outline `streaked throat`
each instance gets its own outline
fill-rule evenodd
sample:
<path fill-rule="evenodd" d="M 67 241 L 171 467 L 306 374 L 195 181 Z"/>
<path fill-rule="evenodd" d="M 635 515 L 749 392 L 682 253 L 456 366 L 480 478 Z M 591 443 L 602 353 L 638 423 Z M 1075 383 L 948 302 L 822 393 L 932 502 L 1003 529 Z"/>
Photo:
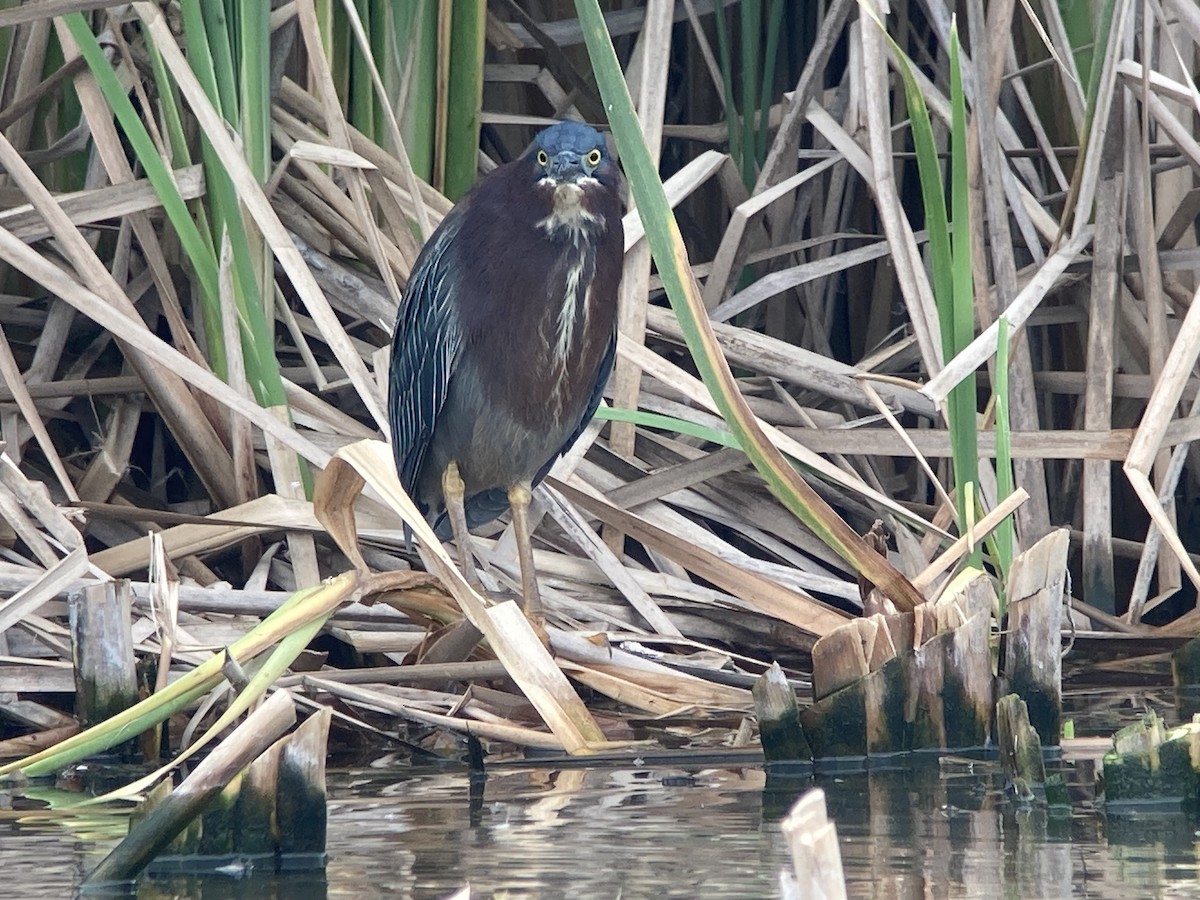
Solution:
<path fill-rule="evenodd" d="M 536 223 L 549 237 L 569 236 L 577 243 L 582 239 L 603 229 L 603 220 L 587 209 L 584 203 L 584 193 L 587 186 L 600 184 L 595 178 L 587 176 L 572 182 L 560 182 L 550 177 L 543 178 L 538 184 L 553 188 L 551 213 Z"/>

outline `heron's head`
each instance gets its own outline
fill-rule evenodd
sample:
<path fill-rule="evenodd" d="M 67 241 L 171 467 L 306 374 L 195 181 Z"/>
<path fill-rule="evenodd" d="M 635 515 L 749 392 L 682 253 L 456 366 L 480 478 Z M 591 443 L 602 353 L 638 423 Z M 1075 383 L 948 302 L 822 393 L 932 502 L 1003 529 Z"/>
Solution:
<path fill-rule="evenodd" d="M 617 167 L 609 152 L 603 136 L 598 131 L 583 123 L 565 120 L 545 129 L 536 136 L 527 156 L 533 161 L 535 177 L 538 184 L 553 187 L 570 183 L 585 188 L 598 183 L 615 190 L 617 179 Z"/>
<path fill-rule="evenodd" d="M 538 223 L 550 235 L 568 234 L 578 239 L 588 232 L 603 231 L 609 225 L 601 211 L 612 204 L 597 202 L 604 194 L 616 198 L 618 193 L 619 171 L 602 135 L 586 124 L 565 120 L 538 133 L 524 159 L 532 174 L 536 187 L 549 203 L 548 214 Z"/>

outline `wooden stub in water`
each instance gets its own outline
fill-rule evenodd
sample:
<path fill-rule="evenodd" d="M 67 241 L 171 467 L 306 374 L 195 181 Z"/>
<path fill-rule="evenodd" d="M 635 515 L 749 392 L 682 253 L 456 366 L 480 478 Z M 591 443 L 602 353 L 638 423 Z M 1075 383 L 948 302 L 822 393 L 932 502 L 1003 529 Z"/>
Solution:
<path fill-rule="evenodd" d="M 137 682 L 131 625 L 131 592 L 128 580 L 91 585 L 69 597 L 69 622 L 72 641 L 76 690 L 76 716 L 84 726 L 97 724 L 137 703 Z"/>
<path fill-rule="evenodd" d="M 235 817 L 243 776 L 239 772 L 208 802 L 200 818 L 199 840 L 195 852 L 202 856 L 218 858 L 231 857 L 236 853 L 236 830 Z"/>
<path fill-rule="evenodd" d="M 251 857 L 273 853 L 276 845 L 274 822 L 280 757 L 284 746 L 282 740 L 272 745 L 268 750 L 257 757 L 243 775 L 235 817 L 238 839 L 238 853 Z"/>
<path fill-rule="evenodd" d="M 962 749 L 984 745 L 990 732 L 993 710 L 991 657 L 989 647 L 991 616 L 996 597 L 987 577 L 976 570 L 967 570 L 951 582 L 935 602 L 921 605 L 913 612 L 854 620 L 821 638 L 813 648 L 814 704 L 801 712 L 801 722 L 814 757 L 855 756 L 901 752 L 916 749 Z"/>
<path fill-rule="evenodd" d="M 818 700 L 856 682 L 870 672 L 864 648 L 864 630 L 870 630 L 872 637 L 877 626 L 869 619 L 854 619 L 818 639 L 812 651 L 813 665 L 813 685 L 814 699 Z"/>
<path fill-rule="evenodd" d="M 811 760 L 812 754 L 801 727 L 795 693 L 778 664 L 774 663 L 754 684 L 752 690 L 764 756 L 768 764 L 794 761 Z"/>
<path fill-rule="evenodd" d="M 329 707 L 323 707 L 311 716 L 285 741 L 280 758 L 276 797 L 276 816 L 279 852 L 286 862 L 288 855 L 298 854 L 323 856 L 325 851 L 327 820 L 326 785 L 326 749 L 332 711 Z"/>
<path fill-rule="evenodd" d="M 924 633 L 934 632 L 914 651 L 913 684 L 908 693 L 910 704 L 906 718 L 912 725 L 912 749 L 940 749 L 977 747 L 985 744 L 990 733 L 994 706 L 990 647 L 991 614 L 996 597 L 989 578 L 981 573 L 967 571 L 954 579 L 935 603 L 917 607 L 926 617 Z"/>
<path fill-rule="evenodd" d="M 1122 728 L 1113 738 L 1114 748 L 1103 757 L 1104 787 L 1106 810 L 1129 808 L 1136 810 L 1195 808 L 1200 805 L 1200 723 L 1193 722 L 1168 730 L 1159 716 L 1149 711 L 1141 722 Z"/>
<path fill-rule="evenodd" d="M 1176 701 L 1176 711 L 1180 720 L 1189 720 L 1200 711 L 1200 638 L 1194 638 L 1172 652 L 1172 672 Z"/>
<path fill-rule="evenodd" d="M 1069 534 L 1068 529 L 1059 529 L 1043 538 L 1013 561 L 1007 584 L 1008 618 L 1004 671 L 1007 684 L 1006 691 L 1018 694 L 1027 703 L 1030 722 L 1037 731 L 1043 746 L 1059 746 L 1062 710 L 1061 687 L 1061 641 Z"/>
<path fill-rule="evenodd" d="M 1026 703 L 1016 694 L 1008 694 L 997 702 L 997 734 L 1002 767 L 1006 781 L 1019 799 L 1030 800 L 1034 798 L 1036 788 L 1044 784 L 1046 779 L 1042 748 L 1037 732 L 1030 724 Z"/>
<path fill-rule="evenodd" d="M 130 828 L 130 832 L 86 878 L 84 884 L 93 885 L 130 880 L 197 820 L 210 804 L 242 770 L 295 722 L 295 705 L 288 691 L 281 690 L 276 692 L 199 764 L 179 786 Z"/>
<path fill-rule="evenodd" d="M 872 660 L 880 670 L 895 659 L 882 659 L 877 647 L 882 616 L 874 616 L 868 619 L 854 619 L 819 639 L 813 649 L 814 704 L 801 712 L 801 723 L 814 757 L 856 756 L 865 753 L 873 723 L 871 712 L 874 705 L 867 700 L 867 693 L 875 686 L 870 678 Z M 886 645 L 896 649 L 889 634 Z"/>
<path fill-rule="evenodd" d="M 781 830 L 787 840 L 793 864 L 793 873 L 781 873 L 781 896 L 786 900 L 845 900 L 847 894 L 835 824 L 828 819 L 824 792 L 818 787 L 807 792 L 797 800 L 781 824 Z"/>

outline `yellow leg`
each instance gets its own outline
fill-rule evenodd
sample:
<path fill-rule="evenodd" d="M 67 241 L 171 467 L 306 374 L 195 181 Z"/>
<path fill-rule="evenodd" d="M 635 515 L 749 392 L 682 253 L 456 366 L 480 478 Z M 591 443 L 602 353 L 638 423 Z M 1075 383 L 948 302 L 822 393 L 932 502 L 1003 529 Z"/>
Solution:
<path fill-rule="evenodd" d="M 508 494 L 518 551 L 524 601 L 524 612 L 536 629 L 541 627 L 544 621 L 544 614 L 537 582 L 528 523 L 528 510 L 531 499 L 531 489 L 528 482 L 511 487 Z"/>
<path fill-rule="evenodd" d="M 460 565 L 467 582 L 477 591 L 482 591 L 483 587 L 475 566 L 471 545 L 471 536 L 468 529 L 465 513 L 465 486 L 455 462 L 451 462 L 444 472 L 442 482 L 443 496 L 460 559 Z"/>

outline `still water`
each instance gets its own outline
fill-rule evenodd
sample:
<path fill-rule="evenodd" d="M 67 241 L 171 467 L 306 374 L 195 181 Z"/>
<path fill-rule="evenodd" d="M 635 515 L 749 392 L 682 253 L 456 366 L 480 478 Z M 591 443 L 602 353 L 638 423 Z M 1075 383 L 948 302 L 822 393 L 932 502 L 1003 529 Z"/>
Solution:
<path fill-rule="evenodd" d="M 329 861 L 324 876 L 266 876 L 142 880 L 133 896 L 317 900 L 328 898 L 442 898 L 469 884 L 476 898 L 767 898 L 777 896 L 777 874 L 789 858 L 777 823 L 797 793 L 815 783 L 826 790 L 831 817 L 837 822 L 850 897 L 896 900 L 940 898 L 1100 898 L 1106 900 L 1200 896 L 1200 844 L 1196 820 L 1180 814 L 1108 820 L 1093 802 L 1091 763 L 1063 766 L 1072 788 L 1072 809 L 1060 815 L 1014 807 L 1003 795 L 994 763 L 946 760 L 914 765 L 907 759 L 904 769 L 857 771 L 769 781 L 761 768 L 670 764 L 603 768 L 496 767 L 481 786 L 460 771 L 416 772 L 387 767 L 329 772 Z M 123 819 L 111 816 L 63 821 L 28 811 L 38 803 L 0 792 L 0 898 L 66 898 L 124 830 Z"/>

